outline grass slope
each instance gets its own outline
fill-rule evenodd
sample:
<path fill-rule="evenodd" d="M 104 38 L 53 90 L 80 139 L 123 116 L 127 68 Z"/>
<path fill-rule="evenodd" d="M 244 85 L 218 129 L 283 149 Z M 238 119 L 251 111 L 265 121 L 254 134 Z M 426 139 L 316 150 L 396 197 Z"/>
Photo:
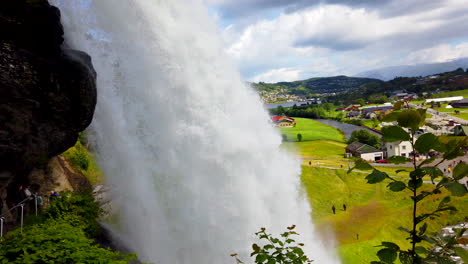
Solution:
<path fill-rule="evenodd" d="M 297 135 L 298 133 L 302 134 L 302 141 L 324 140 L 328 140 L 340 142 L 345 142 L 344 136 L 336 129 L 330 126 L 326 125 L 314 120 L 305 118 L 296 118 L 296 126 L 287 128 L 280 128 L 280 133 L 287 136 L 287 141 L 297 141 Z"/>
<path fill-rule="evenodd" d="M 71 164 L 90 180 L 91 184 L 97 184 L 103 182 L 103 173 L 99 168 L 92 153 L 82 144 L 79 139 L 76 144 L 72 147 L 62 154 L 65 158 L 71 162 Z"/>
<path fill-rule="evenodd" d="M 312 218 L 325 238 L 333 234 L 338 242 L 337 250 L 344 264 L 352 264 L 369 263 L 377 258 L 375 254 L 380 248 L 374 247 L 384 241 L 390 241 L 398 244 L 403 248 L 410 247 L 405 234 L 397 228 L 401 226 L 407 228 L 411 226 L 411 214 L 412 204 L 409 193 L 403 192 L 393 193 L 386 188 L 387 182 L 374 185 L 366 183 L 365 174 L 354 172 L 347 175 L 346 171 L 348 160 L 343 157 L 345 146 L 342 135 L 335 129 L 313 120 L 297 118 L 297 128 L 281 128 L 282 133 L 289 132 L 289 138 L 296 140 L 296 134 L 301 133 L 306 141 L 300 142 L 284 142 L 282 147 L 304 159 L 303 163 L 301 179 L 312 207 Z M 468 210 L 468 201 L 463 198 L 452 197 L 453 202 L 460 211 L 453 215 L 444 214 L 441 218 L 429 221 L 429 231 L 436 232 L 443 226 L 463 220 L 465 214 Z M 440 201 L 447 193 L 445 192 L 439 195 L 428 198 L 421 203 L 419 212 L 427 212 L 436 207 Z M 395 173 L 398 169 L 406 169 L 402 167 L 379 167 L 378 169 L 400 177 L 408 177 L 408 172 Z M 316 168 L 317 161 L 322 166 L 334 167 L 338 169 Z M 335 216 L 331 211 L 332 204 L 337 208 Z M 347 204 L 347 212 L 342 210 L 342 204 Z M 312 166 L 307 165 L 312 161 Z M 344 169 L 339 169 L 342 164 Z M 430 189 L 430 184 L 425 186 Z"/>
<path fill-rule="evenodd" d="M 401 226 L 409 228 L 411 224 L 411 213 L 412 203 L 407 192 L 395 193 L 387 190 L 385 182 L 375 185 L 367 184 L 362 173 L 355 173 L 347 174 L 345 170 L 333 170 L 322 168 L 303 166 L 302 180 L 313 208 L 312 215 L 317 225 L 319 230 L 333 230 L 338 244 L 338 251 L 344 264 L 351 264 L 367 263 L 378 258 L 375 255 L 379 248 L 374 247 L 384 241 L 391 241 L 398 244 L 403 248 L 410 247 L 405 234 L 397 228 Z M 434 232 L 444 225 L 457 222 L 463 220 L 464 216 L 463 212 L 468 211 L 468 203 L 462 198 L 452 197 L 459 210 L 458 214 L 452 215 L 444 214 L 441 218 L 429 221 L 429 230 Z M 429 198 L 421 203 L 420 212 L 427 212 L 435 208 L 440 200 L 446 193 Z M 337 208 L 335 216 L 331 211 L 332 204 Z M 347 211 L 343 211 L 342 206 L 344 202 L 347 206 Z"/>
<path fill-rule="evenodd" d="M 443 93 L 435 94 L 431 97 L 436 98 L 452 97 L 455 96 L 463 96 L 464 98 L 468 98 L 468 89 L 463 90 L 453 91 Z"/>

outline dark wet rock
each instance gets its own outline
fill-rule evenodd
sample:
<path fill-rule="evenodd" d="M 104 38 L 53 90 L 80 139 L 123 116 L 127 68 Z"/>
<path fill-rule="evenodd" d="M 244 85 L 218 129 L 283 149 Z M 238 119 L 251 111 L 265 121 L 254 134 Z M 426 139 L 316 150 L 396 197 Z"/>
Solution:
<path fill-rule="evenodd" d="M 0 172 L 8 172 L 18 178 L 26 177 L 32 169 L 46 165 L 50 158 L 63 152 L 75 144 L 79 132 L 83 131 L 91 122 L 96 104 L 96 74 L 92 66 L 91 59 L 86 53 L 74 50 L 62 50 L 63 38 L 63 28 L 60 22 L 60 11 L 44 0 L 2 0 L 0 4 Z"/>

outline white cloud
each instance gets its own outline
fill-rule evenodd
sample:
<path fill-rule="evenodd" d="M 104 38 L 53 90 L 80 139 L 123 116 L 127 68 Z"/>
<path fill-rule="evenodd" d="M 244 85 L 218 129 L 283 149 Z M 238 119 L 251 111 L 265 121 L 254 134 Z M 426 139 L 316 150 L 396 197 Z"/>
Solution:
<path fill-rule="evenodd" d="M 255 82 L 259 82 L 274 83 L 282 81 L 294 81 L 299 79 L 300 77 L 301 71 L 296 69 L 281 68 L 279 69 L 274 69 L 270 70 L 251 79 L 250 81 Z"/>
<path fill-rule="evenodd" d="M 436 62 L 445 62 L 464 57 L 468 57 L 468 41 L 454 46 L 453 45 L 445 44 L 438 45 L 433 47 L 417 51 L 410 53 L 404 61 L 404 63 L 411 64 L 425 63 Z"/>
<path fill-rule="evenodd" d="M 263 19 L 240 29 L 235 24 L 228 27 L 223 33 L 227 46 L 227 52 L 238 64 L 244 77 L 252 79 L 261 77 L 273 78 L 271 74 L 285 74 L 278 69 L 297 69 L 300 78 L 309 78 L 305 74 L 322 75 L 353 74 L 374 68 L 378 68 L 398 64 L 405 58 L 423 61 L 425 57 L 421 55 L 410 57 L 408 54 L 430 47 L 453 41 L 468 35 L 468 28 L 463 21 L 468 21 L 468 0 L 448 0 L 442 4 L 432 5 L 423 12 L 414 11 L 403 15 L 393 16 L 386 16 L 376 8 L 353 7 L 342 5 L 318 5 L 292 13 L 283 13 L 273 19 Z M 455 57 L 463 51 L 449 53 Z M 392 5 L 398 2 L 403 0 L 394 0 Z"/>

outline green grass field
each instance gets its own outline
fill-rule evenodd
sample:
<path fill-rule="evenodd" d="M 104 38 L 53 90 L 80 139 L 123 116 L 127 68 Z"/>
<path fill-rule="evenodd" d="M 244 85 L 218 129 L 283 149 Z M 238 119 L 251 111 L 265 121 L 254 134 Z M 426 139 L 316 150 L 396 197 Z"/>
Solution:
<path fill-rule="evenodd" d="M 411 214 L 412 203 L 409 197 L 409 193 L 402 192 L 396 193 L 387 190 L 386 182 L 375 185 L 367 184 L 362 173 L 355 173 L 347 174 L 345 170 L 333 170 L 322 168 L 303 166 L 302 181 L 306 190 L 313 209 L 312 215 L 318 230 L 333 230 L 338 244 L 337 250 L 344 264 L 351 264 L 368 263 L 373 260 L 377 260 L 376 253 L 379 249 L 374 247 L 384 241 L 390 241 L 396 243 L 403 248 L 410 247 L 405 233 L 397 229 L 401 226 L 410 228 L 411 224 Z M 468 209 L 468 202 L 462 198 L 452 198 L 453 203 L 457 205 L 459 212 L 454 215 L 443 214 L 441 218 L 429 221 L 429 231 L 436 232 L 442 226 L 463 220 L 464 214 Z M 420 212 L 427 212 L 435 208 L 440 200 L 446 193 L 429 198 L 421 203 Z M 334 215 L 331 208 L 333 204 L 337 209 Z M 345 203 L 348 211 L 343 211 L 342 207 Z M 323 237 L 331 234 L 323 232 Z M 431 185 L 426 185 L 427 189 Z"/>
<path fill-rule="evenodd" d="M 96 162 L 93 154 L 86 149 L 86 147 L 81 144 L 79 140 L 75 145 L 62 154 L 67 160 L 71 162 L 74 166 L 78 170 L 89 179 L 92 184 L 97 184 L 102 182 L 104 178 L 102 172 L 99 168 Z"/>
<path fill-rule="evenodd" d="M 341 134 L 335 129 L 312 120 L 298 118 L 296 128 L 289 130 L 283 127 L 280 131 L 288 131 L 290 136 L 302 133 L 304 137 L 308 131 L 307 141 L 299 142 L 284 142 L 282 147 L 303 159 L 301 180 L 313 208 L 312 215 L 318 232 L 326 239 L 333 235 L 337 243 L 337 251 L 341 258 L 343 264 L 355 264 L 368 263 L 377 259 L 376 252 L 381 248 L 375 247 L 383 241 L 390 241 L 398 244 L 403 248 L 408 248 L 409 244 L 406 238 L 406 234 L 398 230 L 400 226 L 409 228 L 411 224 L 411 214 L 412 204 L 409 193 L 403 192 L 394 193 L 386 189 L 387 181 L 376 185 L 367 184 L 365 178 L 366 174 L 355 172 L 347 174 L 346 170 L 349 160 L 344 158 L 345 148 Z M 436 232 L 443 226 L 461 221 L 468 210 L 468 201 L 464 198 L 451 197 L 459 212 L 453 215 L 444 214 L 441 218 L 429 221 L 429 231 Z M 439 195 L 428 198 L 421 203 L 420 212 L 427 212 L 437 206 L 440 199 L 446 195 L 445 192 Z M 378 169 L 399 177 L 407 177 L 409 172 L 395 173 L 399 169 L 406 169 L 403 167 L 378 167 Z M 322 166 L 334 167 L 338 169 L 321 168 L 316 166 L 317 161 Z M 331 208 L 333 204 L 337 209 L 334 215 Z M 342 207 L 345 203 L 348 211 L 343 211 Z M 430 188 L 431 184 L 427 184 L 424 188 Z M 309 161 L 313 163 L 309 167 Z M 309 256 L 313 259 L 313 255 Z"/>
<path fill-rule="evenodd" d="M 296 126 L 288 128 L 280 128 L 280 133 L 287 136 L 287 141 L 297 141 L 297 135 L 298 133 L 302 134 L 302 141 L 324 140 L 328 140 L 340 142 L 344 142 L 345 140 L 343 135 L 336 129 L 330 126 L 326 125 L 314 120 L 305 118 L 296 118 Z"/>
<path fill-rule="evenodd" d="M 436 98 L 450 97 L 457 96 L 463 96 L 464 98 L 468 98 L 468 89 L 463 90 L 453 91 L 437 94 L 435 94 L 431 97 Z"/>

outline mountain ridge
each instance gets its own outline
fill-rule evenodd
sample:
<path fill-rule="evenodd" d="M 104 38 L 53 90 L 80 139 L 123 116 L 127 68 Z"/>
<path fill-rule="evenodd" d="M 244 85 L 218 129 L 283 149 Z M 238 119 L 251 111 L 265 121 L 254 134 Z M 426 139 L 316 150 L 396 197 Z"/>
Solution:
<path fill-rule="evenodd" d="M 453 71 L 458 68 L 462 68 L 464 69 L 468 68 L 468 57 L 466 57 L 457 59 L 445 62 L 435 63 L 426 63 L 411 65 L 406 65 L 392 66 L 374 69 L 356 74 L 355 77 L 359 77 L 374 78 L 379 79 L 384 81 L 388 81 L 393 79 L 397 77 L 412 77 L 427 76 L 445 72 Z"/>

